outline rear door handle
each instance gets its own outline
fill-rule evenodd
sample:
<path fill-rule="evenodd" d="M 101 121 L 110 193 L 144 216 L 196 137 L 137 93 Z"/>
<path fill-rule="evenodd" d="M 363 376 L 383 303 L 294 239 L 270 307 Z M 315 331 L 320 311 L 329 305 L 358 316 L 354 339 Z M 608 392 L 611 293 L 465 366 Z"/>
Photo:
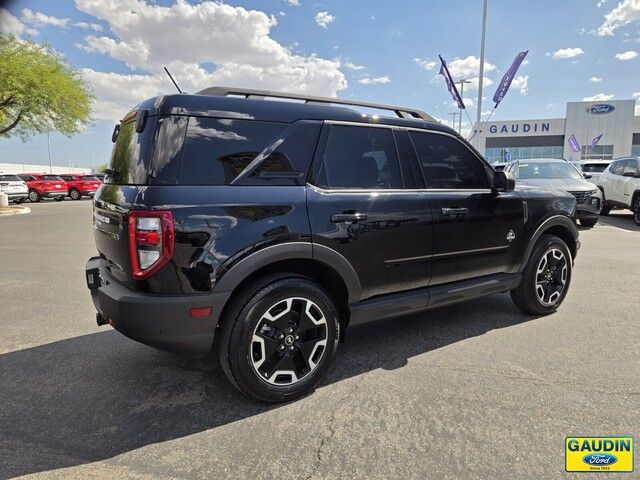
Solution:
<path fill-rule="evenodd" d="M 448 216 L 463 215 L 464 215 L 468 214 L 469 210 L 465 207 L 457 208 L 444 207 L 441 209 L 442 215 Z"/>
<path fill-rule="evenodd" d="M 355 222 L 359 221 L 366 220 L 368 214 L 364 213 L 360 213 L 357 212 L 353 213 L 335 213 L 330 216 L 331 222 L 335 223 L 348 222 Z"/>

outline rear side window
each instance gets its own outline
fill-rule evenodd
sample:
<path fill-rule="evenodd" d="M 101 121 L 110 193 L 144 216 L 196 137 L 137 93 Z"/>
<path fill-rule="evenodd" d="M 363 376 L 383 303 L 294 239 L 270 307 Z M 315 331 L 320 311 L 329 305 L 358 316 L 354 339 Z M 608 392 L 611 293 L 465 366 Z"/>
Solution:
<path fill-rule="evenodd" d="M 14 175 L 0 175 L 0 181 L 23 181 L 18 176 Z"/>
<path fill-rule="evenodd" d="M 626 161 L 624 160 L 620 161 L 617 161 L 612 164 L 610 168 L 611 173 L 617 175 L 622 175 L 622 174 Z"/>
<path fill-rule="evenodd" d="M 187 185 L 228 185 L 267 147 L 275 141 L 287 125 L 282 123 L 244 120 L 191 117 L 188 124 L 182 158 L 182 165 L 180 175 L 180 184 Z"/>
<path fill-rule="evenodd" d="M 153 149 L 157 118 L 156 116 L 150 116 L 147 121 L 144 130 L 140 133 L 135 132 L 135 120 L 127 121 L 121 125 L 112 153 L 111 168 L 116 174 L 108 176 L 108 183 L 121 184 L 143 185 L 147 183 L 150 162 Z"/>
<path fill-rule="evenodd" d="M 316 176 L 316 181 L 319 186 L 327 188 L 388 189 L 399 189 L 403 188 L 402 178 L 395 144 L 391 130 L 386 128 L 380 128 L 338 125 L 332 125 L 329 134 L 324 152 Z"/>
<path fill-rule="evenodd" d="M 464 145 L 454 138 L 445 135 L 430 133 L 424 133 L 412 131 L 410 134 L 414 144 L 424 176 L 427 188 L 440 189 L 469 189 L 488 188 L 487 176 L 484 164 Z"/>
<path fill-rule="evenodd" d="M 638 170 L 636 160 L 634 159 L 629 159 L 626 163 L 623 170 L 622 174 L 629 173 L 634 173 Z"/>

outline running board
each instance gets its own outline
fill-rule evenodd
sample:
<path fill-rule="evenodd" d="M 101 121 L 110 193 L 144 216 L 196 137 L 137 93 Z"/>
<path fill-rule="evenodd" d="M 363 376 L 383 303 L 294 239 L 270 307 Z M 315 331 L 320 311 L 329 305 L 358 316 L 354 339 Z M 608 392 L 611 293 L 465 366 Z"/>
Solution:
<path fill-rule="evenodd" d="M 520 273 L 500 274 L 490 275 L 470 280 L 461 281 L 377 297 L 359 302 L 350 306 L 351 316 L 349 326 L 359 325 L 419 313 L 430 309 L 459 303 L 492 294 L 507 292 L 517 286 L 522 278 Z"/>

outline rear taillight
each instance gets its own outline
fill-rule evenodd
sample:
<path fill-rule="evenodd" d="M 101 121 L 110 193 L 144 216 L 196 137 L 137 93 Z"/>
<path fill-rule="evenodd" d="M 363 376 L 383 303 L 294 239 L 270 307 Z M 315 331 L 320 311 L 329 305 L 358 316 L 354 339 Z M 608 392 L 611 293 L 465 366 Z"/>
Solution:
<path fill-rule="evenodd" d="M 158 270 L 172 258 L 174 250 L 174 228 L 172 215 L 170 211 L 144 211 L 134 210 L 129 215 L 128 231 L 129 239 L 129 250 L 133 277 L 137 279 L 144 279 Z"/>

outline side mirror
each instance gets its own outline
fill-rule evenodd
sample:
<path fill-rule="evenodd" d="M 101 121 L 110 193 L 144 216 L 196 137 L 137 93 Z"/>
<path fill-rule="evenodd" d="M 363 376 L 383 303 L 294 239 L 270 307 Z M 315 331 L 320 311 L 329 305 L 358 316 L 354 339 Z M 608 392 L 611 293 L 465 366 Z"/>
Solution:
<path fill-rule="evenodd" d="M 515 177 L 511 173 L 502 171 L 494 171 L 492 190 L 495 192 L 509 192 L 515 190 Z"/>
<path fill-rule="evenodd" d="M 594 176 L 591 174 L 587 173 L 583 173 L 583 177 L 586 179 L 590 179 Z"/>
<path fill-rule="evenodd" d="M 640 178 L 640 170 L 639 170 L 635 172 L 634 177 L 636 178 Z"/>

